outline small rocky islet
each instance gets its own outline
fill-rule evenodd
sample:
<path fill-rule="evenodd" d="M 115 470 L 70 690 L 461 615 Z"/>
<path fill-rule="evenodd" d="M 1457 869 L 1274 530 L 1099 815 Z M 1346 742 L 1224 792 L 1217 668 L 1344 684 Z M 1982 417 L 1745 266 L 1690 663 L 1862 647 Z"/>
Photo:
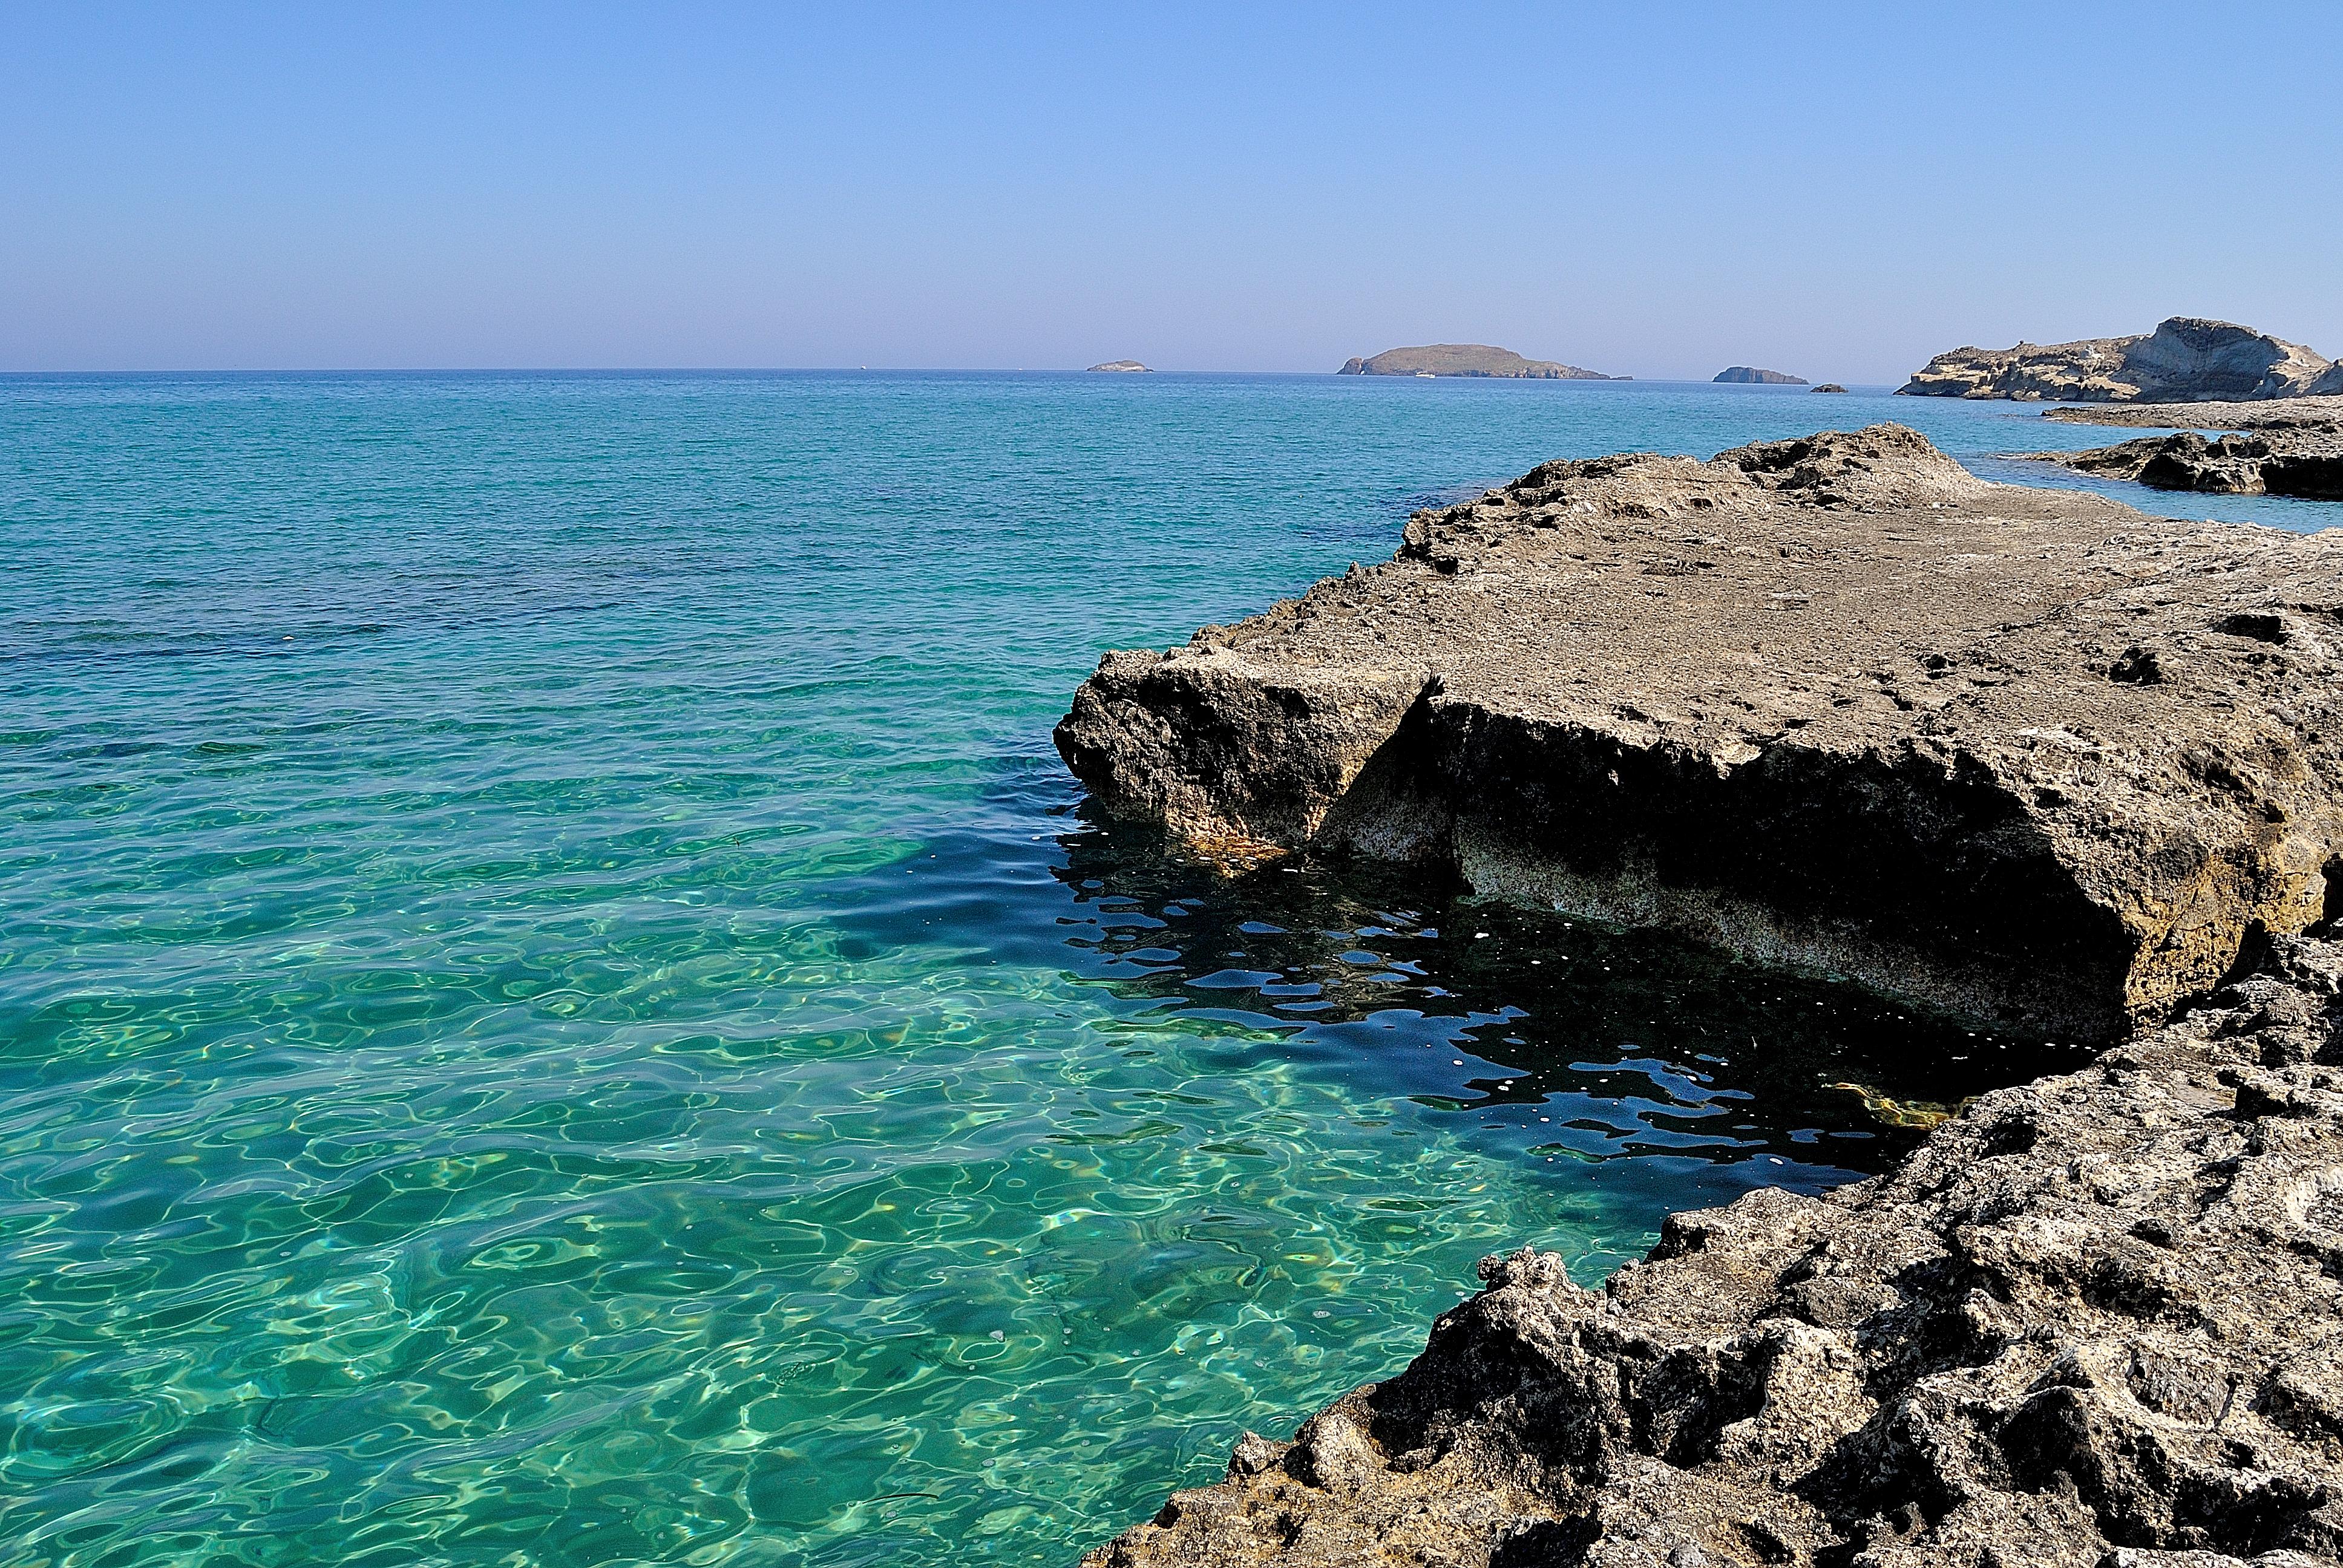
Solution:
<path fill-rule="evenodd" d="M 1529 359 L 1509 349 L 1477 344 L 1438 344 L 1390 349 L 1371 357 L 1351 358 L 1336 373 L 1342 375 L 1567 380 L 1631 380 L 1558 362 Z"/>
<path fill-rule="evenodd" d="M 1287 1442 L 1245 1437 L 1220 1484 L 1186 1493 L 1086 1560 L 1094 1568 L 1237 1564 L 2056 1564 L 2203 1568 L 2343 1558 L 2343 538 L 2154 518 L 2096 495 L 1986 484 L 1899 425 L 1740 447 L 1708 461 L 1641 455 L 1552 463 L 1463 505 L 1416 514 L 1395 555 L 1173 650 L 1109 654 L 1057 730 L 1060 750 L 1101 809 L 1230 854 L 1350 857 L 1444 867 L 1486 897 L 1692 935 L 1767 962 L 1827 970 L 1947 1010 L 2105 1047 L 2088 1068 L 1980 1096 L 1886 1175 L 1816 1199 L 1768 1190 L 1671 1221 L 1653 1254 L 1590 1292 L 1534 1250 L 1485 1261 L 1483 1291 L 1443 1317 L 1409 1368 L 1337 1400 Z"/>
<path fill-rule="evenodd" d="M 1743 384 L 1792 386 L 1807 386 L 1808 382 L 1805 378 L 1769 369 L 1737 365 L 1720 372 L 1711 379 L 1717 384 Z"/>

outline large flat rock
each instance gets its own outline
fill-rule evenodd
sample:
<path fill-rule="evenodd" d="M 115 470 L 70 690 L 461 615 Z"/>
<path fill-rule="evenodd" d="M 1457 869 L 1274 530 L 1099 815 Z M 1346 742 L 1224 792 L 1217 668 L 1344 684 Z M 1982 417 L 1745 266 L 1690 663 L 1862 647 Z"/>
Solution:
<path fill-rule="evenodd" d="M 2051 422 L 2174 428 L 2328 431 L 2343 427 L 2343 396 L 2308 396 L 2267 401 L 2198 401 L 2147 405 L 2093 404 L 2045 409 L 2041 417 Z"/>
<path fill-rule="evenodd" d="M 2091 495 L 1983 484 L 1910 430 L 1890 425 L 1735 449 L 1707 462 L 1642 455 L 1548 464 L 1468 505 L 1416 515 L 1395 559 L 1328 580 L 1235 628 L 1205 628 L 1184 648 L 1108 655 L 1056 736 L 1068 763 L 1107 810 L 1242 850 L 1360 854 L 1452 866 L 1481 891 L 1623 923 L 1669 928 L 1765 960 L 1815 966 L 1935 1005 L 2077 1040 L 2110 1040 L 2217 983 L 2254 930 L 2297 933 L 2323 917 L 2343 885 L 2343 721 L 2335 678 L 2343 640 L 2343 548 L 2328 538 L 2155 519 Z"/>

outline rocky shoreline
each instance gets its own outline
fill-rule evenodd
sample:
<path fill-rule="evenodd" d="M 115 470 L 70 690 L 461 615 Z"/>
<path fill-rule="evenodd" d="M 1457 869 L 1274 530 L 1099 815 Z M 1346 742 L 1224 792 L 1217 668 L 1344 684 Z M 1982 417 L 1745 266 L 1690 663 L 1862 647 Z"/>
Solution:
<path fill-rule="evenodd" d="M 1483 893 L 1692 937 L 1762 961 L 1825 969 L 1938 1008 L 2074 1040 L 2111 1040 L 2217 982 L 2254 926 L 2298 932 L 2321 914 L 2343 832 L 2343 718 L 2334 677 L 2343 639 L 2343 550 L 2332 538 L 2152 518 L 2094 495 L 1984 484 L 1902 426 L 1744 447 L 1706 463 L 1641 455 L 1548 465 L 1467 505 L 1416 514 L 1395 560 L 1329 580 L 1238 627 L 1203 628 L 1184 648 L 1108 655 L 1057 731 L 1060 750 L 1104 810 L 1248 853 L 1338 852 L 1448 867 Z"/>
<path fill-rule="evenodd" d="M 2141 483 L 2154 488 L 2221 494 L 2266 494 L 2311 499 L 2343 499 L 2343 398 L 2321 397 L 2274 402 L 2166 405 L 2154 408 L 2093 407 L 2046 411 L 2045 417 L 2061 422 L 2184 427 L 2174 433 L 2079 451 L 2026 455 L 2083 472 Z M 2247 432 L 2207 439 L 2203 428 Z"/>
<path fill-rule="evenodd" d="M 1247 1437 L 1221 1486 L 1188 1494 L 1087 1561 L 1101 1568 L 1179 1563 L 2218 1563 L 2157 1553 L 2343 1554 L 2343 950 L 2312 936 L 2343 907 L 2343 552 L 2323 538 L 2157 520 L 2095 497 L 1982 484 L 1907 429 L 1886 427 L 1736 449 L 1706 463 L 1644 456 L 1550 464 L 1473 503 L 1414 518 L 1398 556 L 1172 651 L 1110 654 L 1059 729 L 1059 747 L 1102 808 L 1238 857 L 1331 852 L 1450 866 L 1483 894 L 1691 934 L 1765 960 L 1825 969 L 1959 1012 L 2117 1046 L 2085 1071 L 1985 1096 L 1890 1176 L 1815 1201 L 1767 1191 L 1673 1223 L 1653 1257 L 1588 1293 L 1534 1252 L 1484 1264 L 1488 1290 L 1444 1317 L 1410 1370 L 1338 1401 L 1286 1445 Z"/>
<path fill-rule="evenodd" d="M 2268 495 L 2325 500 L 2343 499 L 2343 429 L 2227 435 L 2210 439 L 2194 430 L 2125 442 L 2107 447 L 2039 456 L 2041 460 L 2056 462 L 2077 471 L 2139 483 L 2153 488 L 2217 494 Z"/>
<path fill-rule="evenodd" d="M 2049 422 L 2172 428 L 2267 430 L 2343 427 L 2343 396 L 2308 396 L 2269 401 L 2196 401 L 2149 406 L 2094 404 L 2045 409 L 2041 417 Z"/>
<path fill-rule="evenodd" d="M 1175 1495 L 1155 1517 L 1084 1559 L 1089 1568 L 1390 1563 L 1688 1568 L 1700 1563 L 2191 1568 L 2332 1562 L 2343 1553 L 2343 1070 L 2338 1070 L 2343 944 L 2278 938 L 2257 970 L 2182 1020 L 2108 1053 L 2087 1070 L 1985 1096 L 1890 1175 L 1814 1199 L 1760 1190 L 1721 1210 L 1674 1216 L 1654 1252 L 1591 1292 L 1568 1282 L 1556 1257 L 1528 1250 L 1483 1262 L 1483 1291 L 1435 1322 L 1426 1350 L 1393 1380 L 1360 1388 L 1306 1422 L 1291 1443 L 1244 1437 L 1221 1485 Z"/>

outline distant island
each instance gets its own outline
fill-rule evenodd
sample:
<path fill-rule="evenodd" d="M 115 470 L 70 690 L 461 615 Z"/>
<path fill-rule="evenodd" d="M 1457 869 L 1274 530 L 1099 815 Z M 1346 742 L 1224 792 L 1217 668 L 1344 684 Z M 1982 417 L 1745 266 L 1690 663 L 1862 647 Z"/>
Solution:
<path fill-rule="evenodd" d="M 1899 390 L 1901 395 L 2037 401 L 2137 403 L 2213 400 L 2257 400 L 2343 392 L 2343 367 L 2312 350 L 2239 325 L 2201 318 L 2172 317 L 2148 334 L 2046 345 L 2021 342 L 2009 349 L 1961 348 L 1936 355 Z"/>
<path fill-rule="evenodd" d="M 1349 375 L 1412 376 L 1591 380 L 1632 380 L 1561 363 L 1528 359 L 1510 350 L 1484 345 L 1443 344 L 1390 349 L 1371 357 L 1349 359 L 1337 374 Z"/>
<path fill-rule="evenodd" d="M 1813 387 L 1813 392 L 1822 394 L 1844 394 L 1848 391 L 1845 386 L 1833 382 L 1827 382 Z"/>
<path fill-rule="evenodd" d="M 1805 378 L 1772 370 L 1736 365 L 1718 373 L 1712 380 L 1716 383 L 1804 386 L 1808 384 Z"/>
<path fill-rule="evenodd" d="M 1151 367 L 1135 360 L 1122 359 L 1093 365 L 1088 367 L 1086 373 L 1102 372 L 1118 373 L 1152 373 Z"/>

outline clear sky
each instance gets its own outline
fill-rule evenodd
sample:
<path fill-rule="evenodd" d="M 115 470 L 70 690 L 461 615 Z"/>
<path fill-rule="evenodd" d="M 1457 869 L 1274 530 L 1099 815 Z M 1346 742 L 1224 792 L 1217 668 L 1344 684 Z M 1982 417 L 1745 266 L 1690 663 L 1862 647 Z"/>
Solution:
<path fill-rule="evenodd" d="M 126 5 L 0 0 L 0 368 L 821 366 L 1068 367 L 1131 356 L 1164 368 L 1323 369 L 1393 345 L 1470 339 L 1637 377 L 1704 377 L 1735 362 L 1851 381 L 1894 381 L 1941 347 L 2142 331 L 2169 313 L 2222 316 L 2343 356 L 2343 5 L 1953 4 L 1420 6 L 1237 5 Z"/>

